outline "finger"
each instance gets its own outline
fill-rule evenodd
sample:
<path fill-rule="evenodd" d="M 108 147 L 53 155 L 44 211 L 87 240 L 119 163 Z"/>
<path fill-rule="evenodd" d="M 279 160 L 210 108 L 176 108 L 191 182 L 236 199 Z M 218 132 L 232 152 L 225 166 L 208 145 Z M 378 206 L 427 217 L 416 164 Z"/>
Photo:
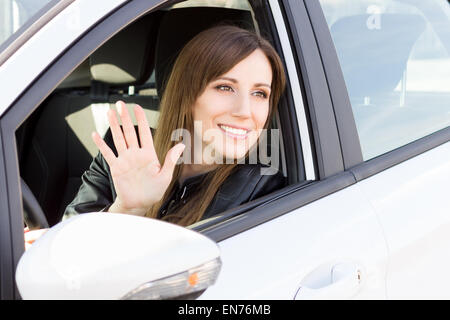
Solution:
<path fill-rule="evenodd" d="M 138 105 L 136 105 L 134 109 L 135 114 L 138 127 L 139 136 L 140 140 L 141 148 L 145 148 L 150 150 L 152 157 L 153 157 L 157 158 L 155 148 L 154 150 L 153 140 L 149 124 L 148 123 L 145 113 L 142 107 Z"/>
<path fill-rule="evenodd" d="M 92 138 L 94 142 L 110 167 L 111 167 L 116 159 L 117 159 L 114 153 L 97 132 L 93 132 L 92 134 Z"/>
<path fill-rule="evenodd" d="M 123 152 L 127 150 L 127 146 L 124 137 L 114 110 L 110 109 L 109 111 L 108 109 L 108 118 L 114 143 L 114 144 L 119 155 Z"/>
<path fill-rule="evenodd" d="M 123 101 L 119 101 L 115 104 L 119 112 L 122 122 L 123 129 L 126 142 L 127 146 L 130 148 L 139 148 L 138 140 L 137 139 L 136 132 L 127 108 L 124 102 Z"/>
<path fill-rule="evenodd" d="M 172 178 L 174 169 L 177 161 L 180 157 L 185 148 L 185 144 L 179 143 L 170 149 L 166 155 L 163 167 L 161 169 L 160 173 L 164 176 L 170 179 Z"/>

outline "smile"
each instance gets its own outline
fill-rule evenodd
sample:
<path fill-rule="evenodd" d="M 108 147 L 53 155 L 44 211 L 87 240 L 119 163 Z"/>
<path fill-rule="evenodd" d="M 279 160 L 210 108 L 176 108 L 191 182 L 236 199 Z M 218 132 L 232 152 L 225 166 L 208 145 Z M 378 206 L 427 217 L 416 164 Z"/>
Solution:
<path fill-rule="evenodd" d="M 221 124 L 218 125 L 221 130 L 225 132 L 225 134 L 231 137 L 236 138 L 243 139 L 247 138 L 247 136 L 250 130 L 249 130 L 242 128 L 238 128 L 225 125 Z"/>

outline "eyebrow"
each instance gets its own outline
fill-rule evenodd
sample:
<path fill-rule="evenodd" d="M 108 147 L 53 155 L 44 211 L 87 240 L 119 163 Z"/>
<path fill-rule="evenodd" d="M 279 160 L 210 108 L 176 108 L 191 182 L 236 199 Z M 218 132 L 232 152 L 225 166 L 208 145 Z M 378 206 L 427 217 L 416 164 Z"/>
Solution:
<path fill-rule="evenodd" d="M 220 77 L 216 79 L 216 81 L 219 80 L 227 80 L 234 83 L 238 83 L 238 81 L 236 79 L 228 77 Z M 264 83 L 255 83 L 254 86 L 258 86 L 256 87 L 262 86 L 270 88 L 272 87 L 268 84 Z"/>

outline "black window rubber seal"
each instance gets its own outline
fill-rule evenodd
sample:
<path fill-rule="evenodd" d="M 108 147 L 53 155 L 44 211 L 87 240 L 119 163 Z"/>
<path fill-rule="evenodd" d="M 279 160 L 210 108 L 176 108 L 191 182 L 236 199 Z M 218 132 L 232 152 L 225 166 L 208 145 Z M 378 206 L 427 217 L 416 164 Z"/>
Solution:
<path fill-rule="evenodd" d="M 350 168 L 348 171 L 353 174 L 357 182 L 367 178 L 412 158 L 442 145 L 450 141 L 450 126 L 442 129 L 389 152 Z"/>
<path fill-rule="evenodd" d="M 308 111 L 311 128 L 311 137 L 313 141 L 317 165 L 318 179 L 324 179 L 344 171 L 344 166 L 338 130 L 337 126 L 331 97 L 319 49 L 309 16 L 303 1 L 293 0 L 281 0 L 280 5 L 285 17 L 285 21 L 290 37 L 291 45 L 293 53 L 296 58 L 298 76 L 300 81 L 304 86 L 304 98 L 306 101 L 305 105 Z"/>
<path fill-rule="evenodd" d="M 348 94 L 347 88 L 333 40 L 330 33 L 329 28 L 319 1 L 315 0 L 311 1 L 304 1 L 306 10 L 308 13 L 319 50 L 332 102 L 334 114 L 338 131 L 344 166 L 345 170 L 362 162 L 363 162 L 362 150 L 350 100 Z"/>
<path fill-rule="evenodd" d="M 7 184 L 6 179 L 6 170 L 4 158 L 5 157 L 1 129 L 1 122 L 0 125 L 0 202 L 0 300 L 10 300 L 14 299 L 14 262 L 12 249 L 11 226 Z"/>

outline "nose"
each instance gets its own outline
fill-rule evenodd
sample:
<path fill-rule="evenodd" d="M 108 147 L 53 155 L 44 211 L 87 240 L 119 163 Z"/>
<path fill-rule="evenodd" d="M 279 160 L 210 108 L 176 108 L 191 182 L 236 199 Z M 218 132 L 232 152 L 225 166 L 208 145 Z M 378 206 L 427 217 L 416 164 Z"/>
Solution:
<path fill-rule="evenodd" d="M 238 95 L 235 105 L 232 112 L 232 116 L 243 118 L 250 118 L 251 116 L 251 101 L 249 96 L 245 95 Z"/>

